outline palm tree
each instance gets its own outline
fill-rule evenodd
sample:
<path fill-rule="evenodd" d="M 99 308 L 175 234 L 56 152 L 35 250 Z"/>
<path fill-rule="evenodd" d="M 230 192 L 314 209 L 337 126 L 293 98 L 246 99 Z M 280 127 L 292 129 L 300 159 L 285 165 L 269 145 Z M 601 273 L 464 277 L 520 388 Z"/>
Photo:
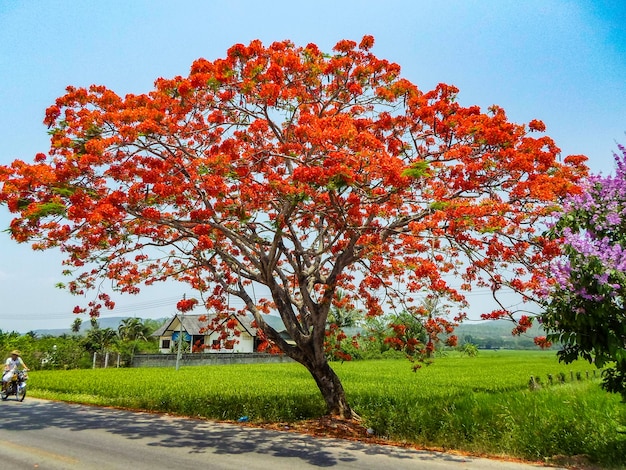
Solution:
<path fill-rule="evenodd" d="M 130 360 L 134 355 L 138 341 L 147 341 L 150 333 L 150 327 L 144 323 L 141 319 L 134 317 L 136 318 L 127 318 L 123 320 L 118 327 L 118 337 L 125 343 L 130 343 L 131 346 L 130 351 Z"/>
<path fill-rule="evenodd" d="M 149 334 L 149 327 L 143 323 L 142 319 L 136 318 L 129 318 L 122 320 L 118 328 L 118 333 L 119 337 L 123 340 L 134 341 L 138 340 L 147 341 Z"/>
<path fill-rule="evenodd" d="M 72 333 L 77 334 L 80 332 L 80 329 L 82 325 L 82 319 L 80 318 L 76 318 L 73 322 L 71 328 Z"/>
<path fill-rule="evenodd" d="M 99 328 L 95 328 L 88 331 L 85 341 L 85 348 L 90 352 L 107 352 L 114 342 L 117 336 L 116 331 L 110 328 L 99 329 Z"/>
<path fill-rule="evenodd" d="M 353 327 L 357 326 L 364 316 L 362 311 L 345 302 L 347 301 L 344 291 L 338 290 L 335 298 L 334 304 L 331 308 L 328 315 L 327 322 L 329 325 L 334 324 L 340 329 Z"/>

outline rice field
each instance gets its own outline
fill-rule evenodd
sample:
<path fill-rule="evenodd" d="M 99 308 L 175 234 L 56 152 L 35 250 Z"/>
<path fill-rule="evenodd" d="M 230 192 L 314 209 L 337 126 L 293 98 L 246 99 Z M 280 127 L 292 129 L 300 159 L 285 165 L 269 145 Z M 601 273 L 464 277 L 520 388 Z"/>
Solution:
<path fill-rule="evenodd" d="M 340 376 L 352 407 L 363 419 L 363 423 L 381 437 L 431 448 L 454 449 L 486 455 L 503 455 L 542 462 L 556 455 L 574 456 L 583 454 L 607 467 L 626 468 L 626 434 L 622 432 L 626 426 L 626 404 L 620 402 L 620 397 L 603 392 L 589 363 L 559 364 L 552 351 L 481 351 L 477 357 L 462 357 L 453 353 L 446 357 L 437 358 L 434 364 L 412 373 L 409 362 L 402 360 L 361 361 L 334 363 L 333 367 Z M 325 413 L 325 405 L 313 380 L 302 366 L 295 363 L 188 367 L 178 370 L 161 368 L 40 371 L 31 373 L 29 396 L 177 414 L 211 419 L 232 420 L 245 416 L 252 422 L 289 422 L 318 417 Z M 531 375 L 540 386 L 529 386 Z"/>

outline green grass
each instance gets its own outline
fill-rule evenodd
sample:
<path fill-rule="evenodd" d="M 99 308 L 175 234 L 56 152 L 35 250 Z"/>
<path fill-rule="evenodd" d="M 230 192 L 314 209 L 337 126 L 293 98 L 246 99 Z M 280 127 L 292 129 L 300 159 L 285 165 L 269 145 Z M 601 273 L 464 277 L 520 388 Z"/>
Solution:
<path fill-rule="evenodd" d="M 626 460 L 626 435 L 618 431 L 626 422 L 626 406 L 620 399 L 601 390 L 598 379 L 571 381 L 570 377 L 578 372 L 584 378 L 594 367 L 584 362 L 567 365 L 558 363 L 553 352 L 529 351 L 481 352 L 478 357 L 472 358 L 453 355 L 437 359 L 434 364 L 413 373 L 410 364 L 403 360 L 366 361 L 337 363 L 333 366 L 342 379 L 350 404 L 377 435 L 418 445 L 493 455 L 504 455 L 532 460 L 544 460 L 556 455 L 574 456 L 583 454 L 605 466 L 620 468 Z M 260 364 L 195 367 L 175 369 L 110 369 L 32 372 L 30 383 L 30 396 L 234 421 L 244 415 L 257 422 L 288 422 L 321 416 L 325 410 L 321 396 L 308 372 L 298 364 Z M 556 378 L 559 373 L 566 374 L 567 383 L 547 386 L 548 373 Z M 531 391 L 528 385 L 531 375 L 539 378 L 544 387 Z"/>

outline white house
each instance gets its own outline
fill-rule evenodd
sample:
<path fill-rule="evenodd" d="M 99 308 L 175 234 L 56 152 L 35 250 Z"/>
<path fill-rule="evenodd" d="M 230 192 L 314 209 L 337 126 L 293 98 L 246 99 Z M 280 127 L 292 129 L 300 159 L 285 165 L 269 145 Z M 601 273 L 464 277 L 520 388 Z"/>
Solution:
<path fill-rule="evenodd" d="M 159 338 L 159 352 L 166 354 L 176 351 L 182 330 L 182 339 L 185 343 L 188 352 L 201 353 L 229 352 L 244 353 L 257 352 L 260 341 L 257 336 L 257 329 L 252 326 L 253 318 L 249 313 L 245 316 L 233 314 L 226 318 L 218 321 L 216 328 L 208 328 L 216 316 L 204 315 L 177 315 L 169 320 L 151 335 Z M 290 339 L 279 316 L 268 315 L 263 319 L 279 333 L 288 340 Z M 223 328 L 226 321 L 231 323 L 232 328 Z M 238 335 L 234 334 L 234 330 L 239 331 Z"/>

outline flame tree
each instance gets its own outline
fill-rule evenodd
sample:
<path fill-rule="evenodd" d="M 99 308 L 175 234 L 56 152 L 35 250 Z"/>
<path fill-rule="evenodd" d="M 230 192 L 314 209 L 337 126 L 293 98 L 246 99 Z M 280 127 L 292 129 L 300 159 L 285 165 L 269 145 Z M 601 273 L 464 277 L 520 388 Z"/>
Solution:
<path fill-rule="evenodd" d="M 312 44 L 300 48 L 286 40 L 266 47 L 259 41 L 231 46 L 223 60 L 195 60 L 187 77 L 158 78 L 151 93 L 121 97 L 103 86 L 71 88 L 46 111 L 45 123 L 50 127 L 51 147 L 47 154 L 37 154 L 32 165 L 19 161 L 0 168 L 1 200 L 16 215 L 9 229 L 16 242 L 32 242 L 34 250 L 58 247 L 67 254 L 68 289 L 75 294 L 95 289 L 94 300 L 86 308 L 95 316 L 103 304 L 113 308 L 109 295 L 101 289 L 103 279 L 110 279 L 114 290 L 136 294 L 141 286 L 169 279 L 181 280 L 203 294 L 205 308 L 226 312 L 230 295 L 242 299 L 267 341 L 309 369 L 332 415 L 353 416 L 340 380 L 327 362 L 324 345 L 328 314 L 340 290 L 346 303 L 357 303 L 371 317 L 393 307 L 423 316 L 430 343 L 438 332 L 451 329 L 451 321 L 424 312 L 418 297 L 425 294 L 465 305 L 464 293 L 475 286 L 489 286 L 496 297 L 507 286 L 528 299 L 537 285 L 537 275 L 557 250 L 556 244 L 541 237 L 534 228 L 586 171 L 581 155 L 558 160 L 559 149 L 548 136 L 530 137 L 528 132 L 545 130 L 540 120 L 522 126 L 509 122 L 502 108 L 463 107 L 456 102 L 457 88 L 443 84 L 426 93 L 400 75 L 400 66 L 372 55 L 373 37 L 365 36 L 360 43 L 341 40 L 328 55 Z M 272 308 L 279 313 L 293 341 L 287 344 L 263 319 Z M 446 279 L 455 274 L 462 281 L 456 290 Z M 411 343 L 410 350 L 427 352 L 428 345 Z M 496 318 L 512 313 L 503 308 L 492 313 Z"/>

